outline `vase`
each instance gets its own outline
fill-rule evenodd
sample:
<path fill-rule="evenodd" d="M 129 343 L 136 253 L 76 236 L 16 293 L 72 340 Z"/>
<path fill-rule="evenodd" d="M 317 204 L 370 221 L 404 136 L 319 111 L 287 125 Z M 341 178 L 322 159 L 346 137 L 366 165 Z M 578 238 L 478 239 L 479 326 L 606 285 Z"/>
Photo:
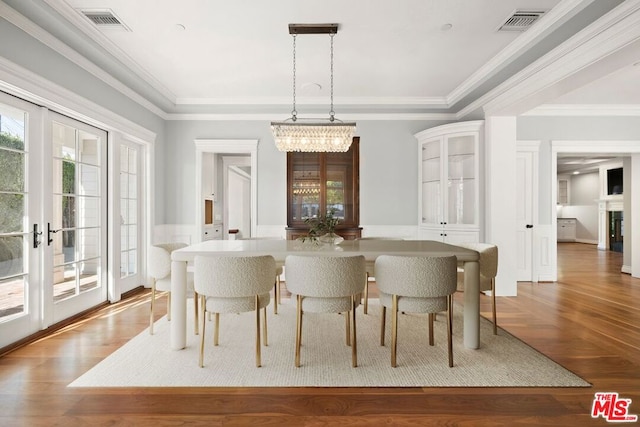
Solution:
<path fill-rule="evenodd" d="M 319 240 L 324 243 L 329 243 L 327 244 L 335 245 L 339 244 L 344 241 L 344 238 L 334 233 L 327 233 L 322 236 L 319 237 Z"/>

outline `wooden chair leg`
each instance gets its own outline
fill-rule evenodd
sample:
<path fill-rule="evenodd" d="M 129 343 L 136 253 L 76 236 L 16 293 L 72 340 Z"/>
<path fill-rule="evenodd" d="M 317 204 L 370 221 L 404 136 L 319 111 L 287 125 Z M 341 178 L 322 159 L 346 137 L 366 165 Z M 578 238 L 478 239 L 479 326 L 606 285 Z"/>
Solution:
<path fill-rule="evenodd" d="M 167 292 L 167 317 L 168 321 L 171 321 L 171 292 Z"/>
<path fill-rule="evenodd" d="M 297 308 L 296 313 L 297 311 L 296 322 L 296 336 L 295 359 L 295 366 L 298 367 L 300 366 L 300 348 L 301 344 L 302 322 L 302 315 L 301 296 L 297 294 Z"/>
<path fill-rule="evenodd" d="M 198 299 L 198 294 L 196 291 L 194 294 L 194 331 L 195 335 L 199 335 L 199 327 L 198 329 L 199 319 Z"/>
<path fill-rule="evenodd" d="M 381 320 L 380 341 L 380 346 L 384 346 L 385 344 L 385 331 L 386 311 L 386 307 L 382 305 L 381 310 Z"/>
<path fill-rule="evenodd" d="M 218 346 L 219 340 L 219 332 L 220 314 L 215 312 L 214 317 L 214 346 Z"/>
<path fill-rule="evenodd" d="M 451 295 L 448 296 L 447 319 L 447 325 L 448 345 L 448 349 L 449 367 L 453 367 L 453 359 L 452 336 L 452 318 L 453 300 Z"/>
<path fill-rule="evenodd" d="M 351 321 L 352 325 L 352 335 L 351 339 L 352 347 L 352 365 L 354 368 L 357 367 L 357 340 L 356 335 L 357 337 L 356 324 L 356 307 L 355 296 L 352 295 L 351 300 L 351 309 L 348 314 L 352 317 Z"/>
<path fill-rule="evenodd" d="M 259 297 L 257 294 L 255 297 L 255 303 L 256 325 L 256 339 L 255 343 L 256 349 L 256 367 L 261 367 L 261 353 L 260 320 Z"/>
<path fill-rule="evenodd" d="M 268 346 L 268 339 L 267 320 L 267 309 L 265 306 L 263 309 L 263 344 L 265 347 Z"/>
<path fill-rule="evenodd" d="M 279 277 L 280 276 L 276 275 L 274 286 L 274 306 L 273 308 L 274 314 L 278 314 L 279 290 Z"/>
<path fill-rule="evenodd" d="M 496 305 L 495 284 L 495 279 L 491 279 L 492 304 L 493 324 L 493 334 L 497 336 L 497 326 Z"/>
<path fill-rule="evenodd" d="M 392 368 L 397 366 L 396 360 L 397 348 L 397 332 L 398 310 L 398 299 L 397 295 L 392 295 L 392 333 L 391 364 Z"/>
<path fill-rule="evenodd" d="M 150 319 L 150 326 L 149 331 L 150 329 L 150 334 L 153 335 L 154 331 L 153 332 L 154 320 L 155 299 L 156 290 L 155 285 L 155 279 L 153 280 L 151 291 L 151 298 Z"/>
<path fill-rule="evenodd" d="M 206 323 L 205 314 L 203 311 L 201 322 L 200 346 L 199 365 L 202 369 L 203 365 L 204 350 L 205 340 L 205 327 Z M 200 304 L 204 311 L 205 309 L 205 295 L 200 296 L 201 302 Z"/>
<path fill-rule="evenodd" d="M 428 314 L 429 330 L 429 344 L 430 346 L 434 346 L 434 337 L 433 328 L 435 315 L 434 313 L 430 313 Z"/>
<path fill-rule="evenodd" d="M 350 312 L 348 311 L 346 312 L 345 313 L 345 321 L 346 341 L 346 345 L 349 346 L 351 345 L 350 334 L 351 334 L 350 319 Z"/>
<path fill-rule="evenodd" d="M 364 308 L 363 310 L 364 314 L 368 314 L 368 298 L 369 278 L 369 273 L 366 273 L 366 279 L 364 290 Z"/>

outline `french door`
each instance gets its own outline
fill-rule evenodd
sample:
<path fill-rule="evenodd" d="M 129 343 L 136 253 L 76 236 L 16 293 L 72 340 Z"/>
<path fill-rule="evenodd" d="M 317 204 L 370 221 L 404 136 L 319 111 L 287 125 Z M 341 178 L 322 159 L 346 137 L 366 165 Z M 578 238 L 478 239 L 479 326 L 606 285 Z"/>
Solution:
<path fill-rule="evenodd" d="M 106 183 L 107 135 L 104 131 L 7 95 L 0 93 L 0 348 L 105 301 L 107 297 Z"/>

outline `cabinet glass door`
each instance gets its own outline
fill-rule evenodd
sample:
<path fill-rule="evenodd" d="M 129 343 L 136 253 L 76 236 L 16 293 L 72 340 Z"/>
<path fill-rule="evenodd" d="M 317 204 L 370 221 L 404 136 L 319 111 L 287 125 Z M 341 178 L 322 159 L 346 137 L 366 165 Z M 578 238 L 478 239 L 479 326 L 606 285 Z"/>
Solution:
<path fill-rule="evenodd" d="M 476 198 L 475 189 L 476 185 L 475 178 L 476 174 L 475 167 L 475 137 L 472 135 L 449 137 L 447 141 L 447 164 L 448 173 L 446 185 L 447 185 L 447 200 L 446 204 L 447 208 L 447 224 L 475 224 L 476 209 L 475 202 Z"/>
<path fill-rule="evenodd" d="M 321 200 L 320 153 L 313 153 L 297 152 L 291 154 L 294 157 L 293 166 L 292 184 L 290 190 L 292 193 L 290 197 L 291 203 L 290 205 L 292 222 L 296 224 L 304 224 L 304 221 L 309 218 L 315 218 L 324 213 L 319 212 Z"/>
<path fill-rule="evenodd" d="M 441 188 L 441 140 L 437 139 L 426 143 L 422 145 L 422 223 L 427 224 L 438 224 L 442 221 Z"/>

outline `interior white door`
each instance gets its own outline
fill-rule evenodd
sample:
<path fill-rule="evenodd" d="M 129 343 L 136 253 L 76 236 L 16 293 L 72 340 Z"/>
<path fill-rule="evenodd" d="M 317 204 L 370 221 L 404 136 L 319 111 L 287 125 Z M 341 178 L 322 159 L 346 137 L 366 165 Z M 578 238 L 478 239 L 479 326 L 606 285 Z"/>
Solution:
<path fill-rule="evenodd" d="M 533 234 L 534 218 L 533 211 L 534 207 L 533 198 L 533 174 L 534 152 L 523 152 L 519 151 L 516 158 L 517 166 L 516 165 L 517 177 L 516 181 L 517 187 L 516 215 L 517 255 L 517 281 L 533 281 Z"/>

